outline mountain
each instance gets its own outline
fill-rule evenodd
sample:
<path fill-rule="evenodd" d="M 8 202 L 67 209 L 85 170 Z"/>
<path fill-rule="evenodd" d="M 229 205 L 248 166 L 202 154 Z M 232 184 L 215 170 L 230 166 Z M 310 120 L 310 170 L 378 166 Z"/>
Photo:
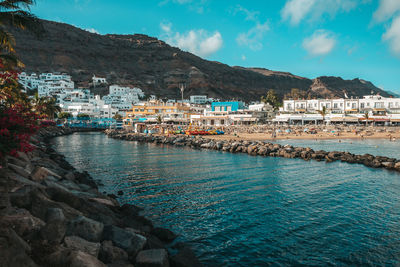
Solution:
<path fill-rule="evenodd" d="M 309 97 L 343 97 L 345 92 L 350 96 L 357 97 L 375 92 L 387 97 L 389 94 L 370 83 L 359 79 L 346 80 L 336 77 L 321 77 L 314 79 L 310 79 L 294 75 L 287 72 L 280 72 L 257 68 L 232 67 L 219 62 L 208 61 L 192 54 L 171 46 L 160 40 L 142 34 L 128 35 L 119 35 L 113 34 L 101 35 L 83 30 L 67 24 L 43 20 L 43 25 L 46 31 L 39 39 L 30 33 L 25 31 L 10 29 L 16 40 L 16 51 L 26 66 L 25 72 L 66 72 L 72 75 L 78 87 L 89 87 L 92 75 L 106 77 L 109 83 L 117 83 L 122 85 L 142 87 L 146 94 L 154 94 L 161 97 L 180 98 L 179 86 L 183 83 L 186 87 L 184 92 L 185 97 L 196 94 L 203 94 L 222 99 L 258 100 L 269 89 L 275 89 L 280 96 L 290 92 L 293 87 L 306 92 Z M 106 87 L 92 88 L 94 92 L 103 94 L 107 91 Z"/>

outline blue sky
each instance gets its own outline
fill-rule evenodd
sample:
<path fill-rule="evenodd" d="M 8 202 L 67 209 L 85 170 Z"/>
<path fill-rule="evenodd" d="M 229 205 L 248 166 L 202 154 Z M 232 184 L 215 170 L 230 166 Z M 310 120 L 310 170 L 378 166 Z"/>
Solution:
<path fill-rule="evenodd" d="M 182 49 L 196 54 L 206 59 L 218 61 L 231 65 L 238 65 L 248 67 L 261 67 L 274 70 L 287 71 L 297 75 L 313 78 L 320 76 L 340 76 L 346 79 L 360 78 L 371 81 L 378 87 L 400 93 L 400 0 L 229 0 L 37 0 L 36 6 L 31 10 L 40 18 L 68 23 L 90 31 L 95 31 L 101 34 L 113 33 L 124 34 L 141 33 L 156 37 Z"/>

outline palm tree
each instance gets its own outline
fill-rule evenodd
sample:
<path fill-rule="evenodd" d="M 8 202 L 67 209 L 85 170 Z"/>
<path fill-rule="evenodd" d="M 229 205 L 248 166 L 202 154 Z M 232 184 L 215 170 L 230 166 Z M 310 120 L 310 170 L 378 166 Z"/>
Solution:
<path fill-rule="evenodd" d="M 322 110 L 318 110 L 318 112 L 323 118 L 323 124 L 325 124 L 325 117 L 327 113 L 327 110 L 325 105 L 324 107 L 323 105 Z"/>
<path fill-rule="evenodd" d="M 44 114 L 46 114 L 48 118 L 53 119 L 55 114 L 61 112 L 61 107 L 56 103 L 56 99 L 53 97 L 46 97 L 44 101 Z"/>
<path fill-rule="evenodd" d="M 366 120 L 366 126 L 368 126 L 369 114 L 370 113 L 366 112 L 364 113 L 364 117 Z"/>
<path fill-rule="evenodd" d="M 30 12 L 30 6 L 34 4 L 34 0 L 0 0 L 0 60 L 4 68 L 8 69 L 12 69 L 23 66 L 22 62 L 18 60 L 14 50 L 15 42 L 15 38 L 8 30 L 9 28 L 13 28 L 25 30 L 26 29 L 31 31 L 38 35 L 43 32 L 43 27 L 39 19 Z"/>

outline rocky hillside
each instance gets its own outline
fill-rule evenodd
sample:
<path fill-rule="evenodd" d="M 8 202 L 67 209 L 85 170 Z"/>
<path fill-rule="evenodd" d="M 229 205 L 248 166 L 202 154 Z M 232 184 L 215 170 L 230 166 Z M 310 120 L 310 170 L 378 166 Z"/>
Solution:
<path fill-rule="evenodd" d="M 202 94 L 223 99 L 239 98 L 245 100 L 256 100 L 266 93 L 266 89 L 274 89 L 281 95 L 289 92 L 293 88 L 297 88 L 314 97 L 323 97 L 344 96 L 344 90 L 350 96 L 362 96 L 373 91 L 382 95 L 389 95 L 372 84 L 358 79 L 348 81 L 335 77 L 321 77 L 313 80 L 293 75 L 286 72 L 278 72 L 257 68 L 248 69 L 240 67 L 232 67 L 225 64 L 205 60 L 192 54 L 171 46 L 160 40 L 142 34 L 128 35 L 101 35 L 85 31 L 67 24 L 47 21 L 42 21 L 47 32 L 39 39 L 27 32 L 13 30 L 17 43 L 16 50 L 26 66 L 26 72 L 34 72 L 57 71 L 70 73 L 79 86 L 86 87 L 93 74 L 106 77 L 110 83 L 118 83 L 124 85 L 137 86 L 141 88 L 148 94 L 155 94 L 159 96 L 174 98 L 179 98 L 180 94 L 178 89 L 180 84 L 186 84 L 185 96 L 196 94 Z"/>

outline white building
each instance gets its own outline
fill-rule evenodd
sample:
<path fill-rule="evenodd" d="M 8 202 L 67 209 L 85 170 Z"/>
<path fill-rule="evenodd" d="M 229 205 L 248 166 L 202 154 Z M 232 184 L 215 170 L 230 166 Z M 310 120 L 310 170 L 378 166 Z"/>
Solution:
<path fill-rule="evenodd" d="M 93 85 L 95 85 L 106 84 L 107 82 L 106 78 L 100 77 L 96 77 L 94 74 L 92 78 Z"/>
<path fill-rule="evenodd" d="M 109 94 L 103 97 L 105 104 L 110 105 L 114 108 L 118 109 L 122 113 L 131 109 L 134 104 L 138 103 L 140 98 L 144 97 L 144 95 L 143 91 L 139 88 L 122 87 L 117 85 L 111 85 L 109 88 Z"/>
<path fill-rule="evenodd" d="M 190 97 L 190 103 L 195 104 L 203 104 L 207 103 L 209 99 L 208 99 L 206 95 L 193 95 L 191 96 Z"/>
<path fill-rule="evenodd" d="M 74 88 L 74 83 L 71 78 L 71 76 L 64 73 L 58 74 L 60 73 L 43 73 L 38 76 L 37 74 L 33 73 L 28 75 L 23 71 L 19 76 L 19 83 L 23 86 L 25 90 L 38 90 L 39 97 L 54 96 L 63 92 L 73 90 Z"/>
<path fill-rule="evenodd" d="M 368 112 L 385 114 L 388 113 L 400 113 L 400 98 L 389 98 L 378 95 L 369 95 L 362 98 L 342 99 L 344 98 L 336 99 L 325 99 L 303 100 L 284 100 L 283 107 L 281 111 L 291 113 L 317 113 L 317 111 L 321 110 L 325 107 L 328 112 L 340 114 L 345 113 L 363 113 Z"/>

